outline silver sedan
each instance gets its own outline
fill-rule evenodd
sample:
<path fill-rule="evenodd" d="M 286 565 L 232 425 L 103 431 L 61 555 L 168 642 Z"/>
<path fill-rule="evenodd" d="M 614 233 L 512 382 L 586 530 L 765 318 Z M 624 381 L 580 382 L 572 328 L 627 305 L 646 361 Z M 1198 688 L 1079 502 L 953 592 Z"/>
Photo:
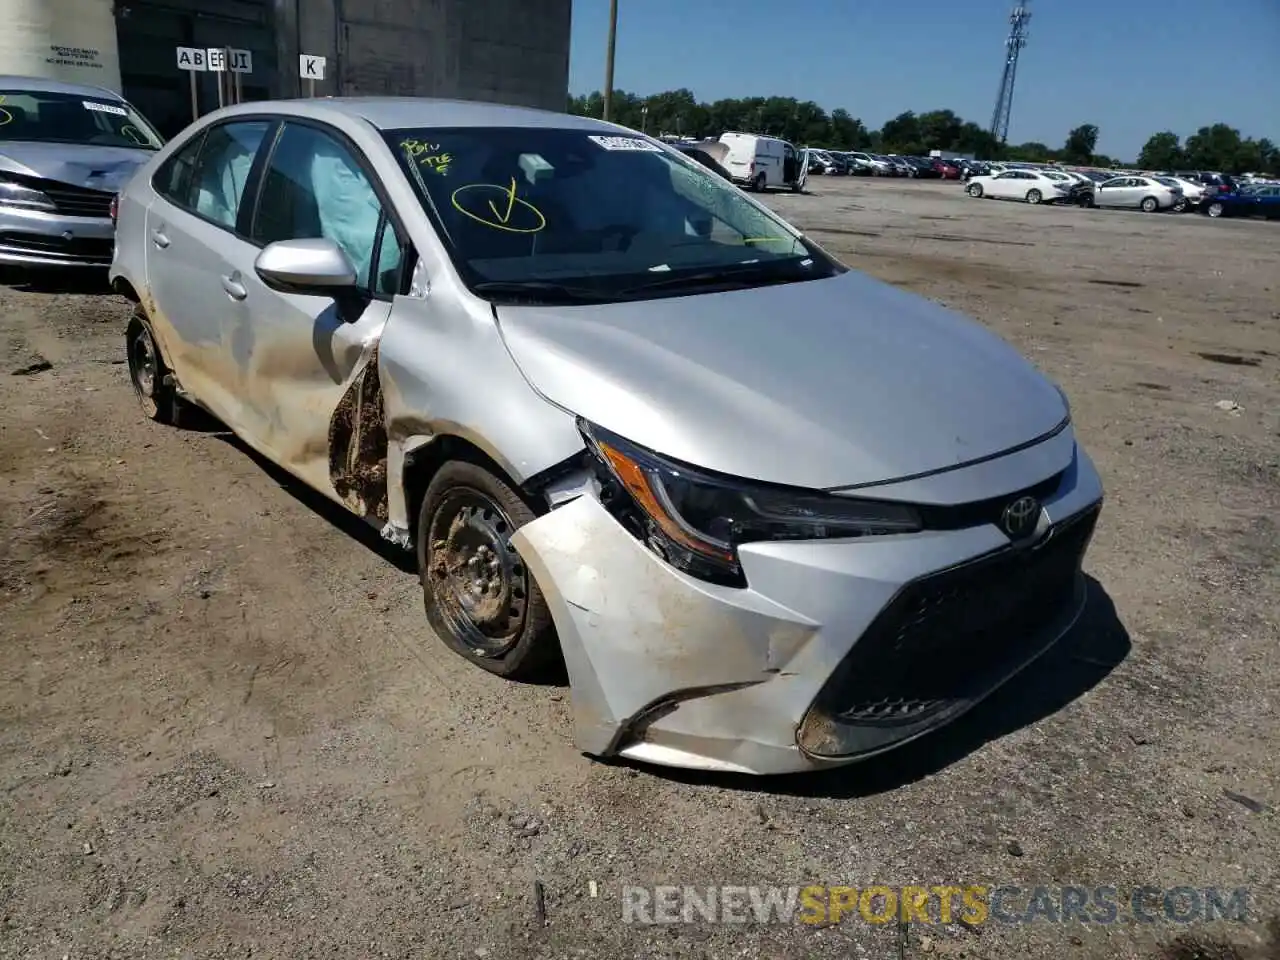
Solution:
<path fill-rule="evenodd" d="M 1080 567 L 1102 505 L 1101 481 L 1076 439 L 1065 395 L 1005 343 L 968 318 L 846 268 L 763 205 L 675 150 L 631 130 L 589 119 L 493 105 L 408 99 L 328 100 L 242 105 L 213 113 L 159 153 L 122 194 L 113 280 L 138 306 L 127 335 L 129 371 L 145 412 L 171 423 L 192 403 L 213 412 L 250 446 L 417 554 L 428 623 L 444 644 L 479 667 L 512 679 L 567 668 L 580 748 L 589 754 L 724 771 L 776 773 L 848 763 L 905 743 L 959 716 L 1051 645 L 1081 614 L 1086 594 Z"/>

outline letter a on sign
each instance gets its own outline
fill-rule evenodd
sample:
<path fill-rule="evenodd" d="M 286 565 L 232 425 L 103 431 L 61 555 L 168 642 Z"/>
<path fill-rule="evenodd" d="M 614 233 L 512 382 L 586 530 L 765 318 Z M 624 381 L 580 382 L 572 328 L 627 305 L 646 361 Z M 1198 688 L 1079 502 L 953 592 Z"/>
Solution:
<path fill-rule="evenodd" d="M 184 71 L 201 72 L 207 71 L 208 67 L 206 57 L 206 51 L 202 48 L 195 48 L 177 47 L 177 65 L 179 69 Z"/>

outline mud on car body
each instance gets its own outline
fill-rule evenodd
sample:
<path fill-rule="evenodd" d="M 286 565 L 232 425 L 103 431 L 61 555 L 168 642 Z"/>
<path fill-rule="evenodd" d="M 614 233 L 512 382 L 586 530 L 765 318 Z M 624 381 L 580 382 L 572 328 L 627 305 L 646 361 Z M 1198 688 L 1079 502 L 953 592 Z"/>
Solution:
<path fill-rule="evenodd" d="M 578 744 L 585 753 L 717 770 L 772 774 L 853 762 L 910 740 L 955 718 L 1049 647 L 1078 618 L 1086 598 L 1080 566 L 1102 501 L 1101 481 L 1075 437 L 1065 396 L 1010 347 L 967 318 L 845 268 L 764 206 L 674 149 L 622 127 L 553 113 L 453 101 L 363 99 L 240 105 L 210 115 L 158 155 L 122 195 L 113 282 L 139 304 L 127 336 L 133 384 L 149 415 L 172 422 L 192 402 L 217 415 L 249 445 L 417 554 L 429 624 L 449 647 L 482 668 L 517 679 L 564 663 L 571 686 Z"/>

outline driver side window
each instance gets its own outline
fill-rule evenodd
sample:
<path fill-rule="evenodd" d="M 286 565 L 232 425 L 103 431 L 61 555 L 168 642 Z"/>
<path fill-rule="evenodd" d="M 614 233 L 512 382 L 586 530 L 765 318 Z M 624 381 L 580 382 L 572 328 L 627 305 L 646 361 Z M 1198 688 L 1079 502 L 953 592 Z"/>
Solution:
<path fill-rule="evenodd" d="M 385 219 L 383 207 L 374 188 L 350 149 L 331 134 L 311 126 L 287 123 L 264 172 L 261 197 L 250 237 L 262 245 L 292 239 L 327 239 L 333 241 L 352 262 L 360 288 L 385 294 L 389 274 L 403 254 L 394 230 Z M 375 261 L 379 261 L 377 278 L 372 277 Z"/>

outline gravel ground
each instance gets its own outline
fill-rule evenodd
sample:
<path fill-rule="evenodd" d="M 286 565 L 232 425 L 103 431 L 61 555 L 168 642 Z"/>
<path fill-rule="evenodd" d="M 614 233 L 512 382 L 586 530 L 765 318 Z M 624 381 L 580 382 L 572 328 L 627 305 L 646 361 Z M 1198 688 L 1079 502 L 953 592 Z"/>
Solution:
<path fill-rule="evenodd" d="M 591 762 L 572 748 L 567 689 L 510 684 L 466 665 L 428 633 L 410 563 L 216 429 L 176 432 L 143 420 L 130 393 L 122 353 L 126 303 L 99 293 L 0 288 L 0 334 L 8 345 L 0 392 L 0 957 L 157 957 L 728 957 L 1211 958 L 1280 956 L 1277 599 L 1280 595 L 1280 235 L 1273 224 L 1040 207 L 966 199 L 957 185 L 815 178 L 807 195 L 776 194 L 768 200 L 853 266 L 972 314 L 1026 353 L 1071 393 L 1079 432 L 1103 472 L 1109 498 L 1087 567 L 1095 589 L 1089 620 L 1027 673 L 953 728 L 883 759 L 828 775 L 777 780 L 728 780 Z M 851 917 L 838 924 L 623 924 L 623 886 L 806 883 L 1250 887 L 1250 923 L 996 923 L 900 928 Z"/>

